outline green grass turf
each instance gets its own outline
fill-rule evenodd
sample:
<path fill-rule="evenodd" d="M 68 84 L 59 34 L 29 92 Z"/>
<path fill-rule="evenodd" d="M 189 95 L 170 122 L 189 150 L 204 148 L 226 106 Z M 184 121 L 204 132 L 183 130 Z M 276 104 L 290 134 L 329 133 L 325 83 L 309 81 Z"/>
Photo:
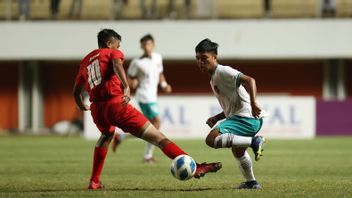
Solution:
<path fill-rule="evenodd" d="M 60 137 L 56 136 L 44 137 L 12 136 L 0 136 L 0 197 L 155 197 L 308 197 L 352 197 L 352 156 L 351 137 L 335 138 L 320 138 L 313 140 L 272 140 L 267 143 L 263 158 L 258 162 L 254 162 L 255 174 L 264 189 L 256 191 L 231 189 L 234 185 L 238 185 L 242 180 L 236 163 L 229 149 L 212 149 L 207 147 L 202 140 L 176 140 L 176 142 L 198 161 L 223 161 L 223 169 L 216 173 L 209 174 L 200 180 L 193 179 L 185 182 L 179 181 L 172 177 L 169 169 L 170 165 L 170 160 L 162 155 L 160 151 L 156 149 L 155 156 L 158 161 L 158 164 L 143 164 L 141 159 L 145 144 L 139 139 L 129 139 L 120 146 L 116 154 L 109 152 L 101 179 L 107 188 L 102 191 L 90 191 L 86 190 L 91 169 L 94 142 L 84 140 L 78 137 Z"/>

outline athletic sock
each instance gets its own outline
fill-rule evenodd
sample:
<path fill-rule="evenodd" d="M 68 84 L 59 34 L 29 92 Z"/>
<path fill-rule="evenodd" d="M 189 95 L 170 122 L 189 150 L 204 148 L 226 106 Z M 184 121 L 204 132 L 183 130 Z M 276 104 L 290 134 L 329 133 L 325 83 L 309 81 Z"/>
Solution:
<path fill-rule="evenodd" d="M 222 134 L 216 137 L 214 141 L 214 148 L 218 148 L 233 147 L 247 147 L 251 146 L 252 138 L 253 137 L 240 136 L 229 133 L 224 133 L 226 134 Z"/>
<path fill-rule="evenodd" d="M 187 155 L 185 152 L 174 143 L 172 142 L 170 142 L 166 144 L 162 149 L 163 153 L 171 159 L 173 159 L 180 155 L 184 154 Z"/>
<path fill-rule="evenodd" d="M 146 149 L 144 155 L 144 159 L 151 159 L 153 157 L 154 145 L 150 143 L 146 143 Z"/>
<path fill-rule="evenodd" d="M 232 146 L 239 147 L 250 147 L 252 142 L 252 137 L 241 136 L 235 135 L 234 136 L 232 142 Z"/>
<path fill-rule="evenodd" d="M 107 153 L 108 149 L 107 148 L 95 147 L 94 153 L 93 164 L 93 168 L 91 178 L 90 180 L 95 182 L 99 182 L 100 181 L 100 177 L 103 167 L 104 163 Z"/>
<path fill-rule="evenodd" d="M 253 166 L 252 161 L 247 151 L 246 151 L 242 157 L 238 158 L 236 158 L 238 162 L 240 170 L 241 170 L 242 174 L 246 180 L 247 181 L 255 181 L 255 179 L 253 171 Z"/>

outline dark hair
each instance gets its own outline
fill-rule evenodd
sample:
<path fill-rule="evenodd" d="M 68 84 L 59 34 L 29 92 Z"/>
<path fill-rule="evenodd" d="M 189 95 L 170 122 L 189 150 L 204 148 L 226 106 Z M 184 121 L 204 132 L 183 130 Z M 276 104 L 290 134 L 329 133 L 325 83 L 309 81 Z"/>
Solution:
<path fill-rule="evenodd" d="M 98 34 L 97 39 L 98 37 L 98 46 L 101 47 L 106 47 L 106 42 L 112 37 L 113 37 L 121 41 L 121 37 L 118 33 L 111 29 L 102 29 Z"/>
<path fill-rule="evenodd" d="M 207 38 L 203 40 L 195 47 L 195 52 L 197 53 L 212 52 L 216 54 L 216 56 L 218 52 L 217 50 L 219 45 L 216 43 L 211 41 L 211 40 Z"/>
<path fill-rule="evenodd" d="M 150 41 L 154 42 L 154 39 L 152 35 L 151 34 L 147 34 L 145 35 L 140 39 L 140 43 L 147 42 L 145 41 L 152 40 Z"/>

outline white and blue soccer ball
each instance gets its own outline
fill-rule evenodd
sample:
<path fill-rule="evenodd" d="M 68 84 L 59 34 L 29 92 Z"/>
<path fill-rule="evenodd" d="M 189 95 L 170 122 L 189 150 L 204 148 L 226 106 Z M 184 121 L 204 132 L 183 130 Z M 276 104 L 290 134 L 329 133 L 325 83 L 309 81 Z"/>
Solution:
<path fill-rule="evenodd" d="M 173 160 L 171 164 L 171 172 L 174 177 L 182 181 L 188 180 L 188 179 L 192 178 L 196 170 L 196 163 L 193 158 L 187 155 L 181 155 L 173 159 Z"/>

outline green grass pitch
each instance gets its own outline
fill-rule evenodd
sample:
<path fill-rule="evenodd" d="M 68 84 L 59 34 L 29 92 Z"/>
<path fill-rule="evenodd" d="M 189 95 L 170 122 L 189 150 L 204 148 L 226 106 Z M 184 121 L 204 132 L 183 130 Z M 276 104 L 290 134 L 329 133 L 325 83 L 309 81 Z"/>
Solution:
<path fill-rule="evenodd" d="M 144 149 L 144 143 L 137 139 L 128 139 L 121 145 L 116 153 L 109 151 L 101 179 L 107 187 L 102 191 L 90 191 L 86 190 L 91 169 L 93 149 L 95 142 L 84 140 L 78 137 L 66 137 L 50 136 L 46 137 L 12 136 L 0 136 L 0 197 L 213 197 L 312 197 L 352 197 L 352 137 L 332 138 L 318 138 L 314 140 L 269 140 L 266 145 L 263 159 L 254 163 L 256 179 L 262 184 L 263 189 L 255 191 L 245 190 L 234 190 L 233 187 L 243 181 L 233 157 L 229 149 L 212 149 L 207 147 L 202 140 L 175 140 L 179 145 L 199 162 L 208 161 L 223 161 L 223 167 L 219 172 L 209 174 L 200 180 L 193 179 L 185 182 L 179 181 L 173 178 L 170 172 L 170 160 L 162 155 L 157 148 L 154 154 L 159 163 L 150 165 L 142 163 L 142 153 Z"/>

